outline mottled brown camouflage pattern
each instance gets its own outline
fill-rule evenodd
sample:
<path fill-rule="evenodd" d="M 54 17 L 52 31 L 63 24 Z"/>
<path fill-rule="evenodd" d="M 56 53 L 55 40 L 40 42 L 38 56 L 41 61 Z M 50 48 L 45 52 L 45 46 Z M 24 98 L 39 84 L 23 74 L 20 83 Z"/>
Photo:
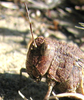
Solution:
<path fill-rule="evenodd" d="M 76 46 L 72 45 L 62 42 L 60 42 L 56 40 L 52 40 L 48 38 L 45 38 L 41 36 L 35 40 L 37 47 L 34 46 L 32 42 L 28 51 L 27 57 L 26 66 L 27 71 L 30 76 L 31 77 L 36 80 L 40 80 L 44 75 L 46 77 L 48 84 L 51 80 L 55 82 L 55 90 L 58 92 L 77 92 L 82 93 L 83 91 L 83 87 L 82 89 L 81 84 L 83 84 L 82 78 L 83 72 L 82 74 L 82 70 L 84 66 L 84 53 Z"/>

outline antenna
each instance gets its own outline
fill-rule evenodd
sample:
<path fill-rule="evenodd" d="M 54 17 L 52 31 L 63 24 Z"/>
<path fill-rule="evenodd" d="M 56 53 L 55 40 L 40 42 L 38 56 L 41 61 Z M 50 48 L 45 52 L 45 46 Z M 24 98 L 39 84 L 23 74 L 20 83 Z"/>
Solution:
<path fill-rule="evenodd" d="M 31 21 L 29 16 L 27 4 L 25 3 L 27 13 L 28 21 L 29 19 L 30 30 L 32 37 L 32 41 L 34 41 L 34 46 L 37 47 L 33 34 Z"/>

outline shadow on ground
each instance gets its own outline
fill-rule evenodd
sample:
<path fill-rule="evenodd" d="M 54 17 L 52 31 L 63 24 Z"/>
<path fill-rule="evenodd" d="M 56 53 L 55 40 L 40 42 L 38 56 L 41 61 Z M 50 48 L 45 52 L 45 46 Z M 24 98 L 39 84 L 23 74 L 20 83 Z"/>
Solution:
<path fill-rule="evenodd" d="M 31 97 L 35 100 L 43 100 L 44 97 L 47 91 L 47 85 L 46 84 L 42 82 L 38 83 L 38 84 L 31 79 L 30 78 L 26 78 L 24 75 L 22 78 L 22 80 L 20 80 L 20 76 L 17 74 L 12 74 L 7 73 L 3 74 L 0 74 L 0 95 L 3 99 L 4 97 L 4 100 L 24 100 L 19 96 L 18 91 L 19 90 L 29 99 Z"/>
<path fill-rule="evenodd" d="M 31 78 L 28 78 L 24 76 L 22 76 L 22 80 L 20 80 L 20 76 L 18 74 L 14 74 L 4 73 L 5 74 L 0 74 L 0 95 L 2 99 L 3 97 L 3 100 L 23 100 L 18 93 L 18 90 L 20 90 L 23 95 L 24 93 L 24 97 L 25 95 L 27 99 L 28 97 L 28 100 L 29 100 L 30 97 L 34 98 L 32 99 L 35 100 L 43 100 L 44 97 L 47 91 L 47 84 L 43 82 L 38 83 L 34 82 Z M 78 100 L 76 99 L 62 98 L 60 99 L 58 100 Z"/>

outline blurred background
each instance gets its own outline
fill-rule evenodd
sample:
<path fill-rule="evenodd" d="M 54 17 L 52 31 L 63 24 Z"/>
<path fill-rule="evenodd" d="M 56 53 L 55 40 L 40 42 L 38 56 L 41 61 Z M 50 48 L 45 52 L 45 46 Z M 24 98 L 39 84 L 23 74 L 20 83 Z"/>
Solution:
<path fill-rule="evenodd" d="M 21 91 L 28 99 L 31 97 L 35 100 L 43 100 L 44 97 L 47 91 L 47 85 L 44 80 L 38 84 L 35 82 L 30 78 L 29 77 L 27 73 L 23 73 L 22 79 L 20 81 L 20 72 L 21 68 L 25 68 L 26 55 L 28 50 L 27 51 L 28 45 L 29 40 L 30 42 L 31 36 L 29 22 L 27 17 L 27 13 L 25 7 L 25 2 L 28 6 L 30 19 L 31 19 L 32 26 L 34 35 L 35 38 L 41 35 L 45 37 L 54 38 L 60 41 L 64 41 L 72 44 L 73 43 L 75 44 L 73 45 L 78 45 L 81 50 L 84 51 L 84 31 L 83 27 L 84 17 L 84 0 L 0 0 L 0 100 L 24 100 L 19 96 L 18 91 L 18 90 L 22 90 Z"/>

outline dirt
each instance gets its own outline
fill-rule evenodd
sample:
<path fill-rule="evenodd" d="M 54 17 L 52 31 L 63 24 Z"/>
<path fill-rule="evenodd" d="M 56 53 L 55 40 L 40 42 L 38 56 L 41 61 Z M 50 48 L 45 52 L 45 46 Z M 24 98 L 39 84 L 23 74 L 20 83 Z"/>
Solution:
<path fill-rule="evenodd" d="M 27 45 L 31 37 L 29 26 L 29 24 L 27 20 L 25 20 L 25 18 L 20 15 L 20 11 L 3 8 L 1 8 L 0 17 L 0 100 L 23 100 L 18 93 L 18 89 L 19 90 L 29 99 L 31 96 L 33 99 L 34 100 L 43 100 L 44 97 L 47 91 L 47 85 L 44 80 L 38 84 L 31 79 L 28 74 L 23 72 L 21 80 L 20 78 L 20 72 L 21 68 L 25 68 L 26 55 L 28 50 L 27 47 L 28 47 Z M 61 30 L 59 26 L 58 29 L 54 30 L 53 29 L 49 29 L 50 26 L 54 27 L 53 21 L 48 20 L 45 16 L 42 16 L 42 13 L 40 16 L 36 16 L 36 12 L 32 10 L 31 11 L 32 27 L 33 25 L 34 36 L 36 37 L 40 35 L 47 37 L 55 38 L 61 41 L 65 41 L 70 43 L 74 43 L 76 45 L 80 46 L 81 49 L 84 50 L 83 44 L 84 38 L 83 40 L 84 33 L 83 35 L 83 30 L 77 29 L 75 28 L 76 24 L 77 26 L 79 25 L 78 22 L 83 21 L 84 21 L 84 20 L 77 16 L 78 12 L 74 13 L 69 13 L 67 10 L 67 12 L 61 8 L 57 8 L 57 11 L 51 11 L 51 16 L 50 14 L 51 19 L 56 20 L 56 22 L 58 22 L 61 27 Z M 67 6 L 66 8 L 68 8 Z M 79 15 L 81 15 L 80 13 Z M 75 35 L 75 39 L 74 37 Z M 82 45 L 81 43 L 82 41 Z"/>

